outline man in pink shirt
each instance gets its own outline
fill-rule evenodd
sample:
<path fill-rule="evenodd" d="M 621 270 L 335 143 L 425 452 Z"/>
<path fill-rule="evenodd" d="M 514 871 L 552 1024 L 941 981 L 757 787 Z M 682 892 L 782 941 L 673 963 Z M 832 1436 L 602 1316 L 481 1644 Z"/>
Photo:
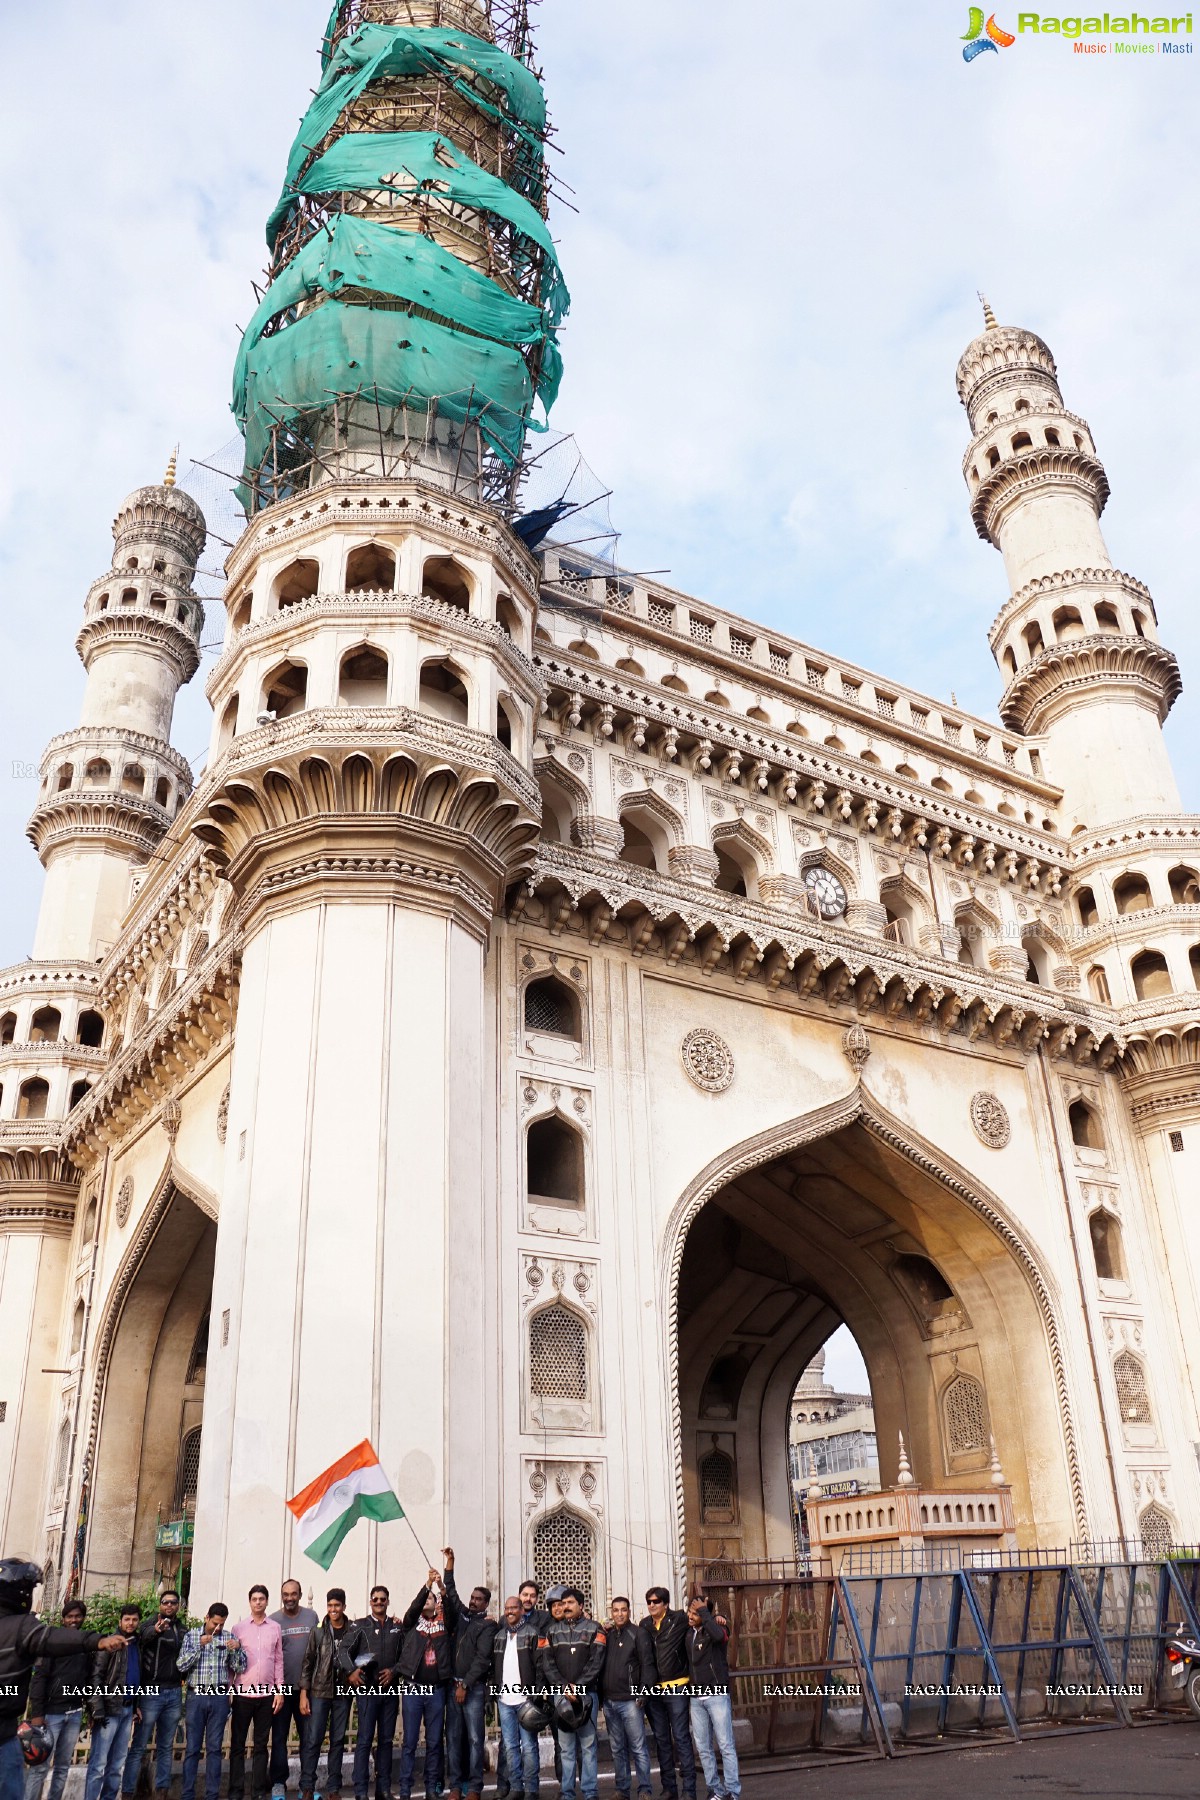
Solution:
<path fill-rule="evenodd" d="M 249 1592 L 250 1615 L 237 1624 L 232 1634 L 246 1657 L 245 1668 L 232 1684 L 229 1772 L 229 1800 L 244 1800 L 246 1747 L 247 1735 L 253 1726 L 252 1773 L 252 1800 L 266 1800 L 268 1789 L 268 1750 L 272 1717 L 283 1705 L 283 1652 L 281 1627 L 266 1614 L 270 1596 L 266 1587 L 256 1583 Z"/>

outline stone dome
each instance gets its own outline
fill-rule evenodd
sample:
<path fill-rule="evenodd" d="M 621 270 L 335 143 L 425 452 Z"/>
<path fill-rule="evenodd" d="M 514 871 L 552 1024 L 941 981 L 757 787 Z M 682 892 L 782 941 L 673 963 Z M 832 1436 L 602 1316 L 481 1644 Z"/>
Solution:
<path fill-rule="evenodd" d="M 113 523 L 113 534 L 118 555 L 137 545 L 161 545 L 174 549 L 193 571 L 208 537 L 205 515 L 194 499 L 176 486 L 163 483 L 137 488 L 124 500 Z"/>
<path fill-rule="evenodd" d="M 956 372 L 956 385 L 960 399 L 969 412 L 981 388 L 1004 384 L 1007 380 L 1033 377 L 1043 384 L 1049 383 L 1057 391 L 1057 370 L 1051 349 L 1037 334 L 1023 327 L 990 325 L 969 344 L 960 358 Z"/>

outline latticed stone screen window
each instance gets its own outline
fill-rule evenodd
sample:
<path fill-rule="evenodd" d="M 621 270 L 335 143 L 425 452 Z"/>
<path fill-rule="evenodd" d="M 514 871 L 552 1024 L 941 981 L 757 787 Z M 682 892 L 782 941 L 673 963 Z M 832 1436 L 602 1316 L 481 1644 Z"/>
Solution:
<path fill-rule="evenodd" d="M 895 697 L 876 691 L 876 703 L 879 714 L 884 718 L 890 720 L 894 719 L 896 702 Z"/>
<path fill-rule="evenodd" d="M 1165 1558 L 1174 1546 L 1174 1530 L 1171 1520 L 1165 1511 L 1154 1503 L 1140 1514 L 1139 1525 L 1143 1554 L 1149 1561 Z"/>
<path fill-rule="evenodd" d="M 693 639 L 701 642 L 711 644 L 713 640 L 713 622 L 693 614 L 690 617 L 690 634 Z"/>
<path fill-rule="evenodd" d="M 530 1361 L 532 1394 L 539 1397 L 583 1401 L 588 1399 L 587 1358 L 587 1332 L 582 1320 L 565 1306 L 553 1305 L 534 1314 L 530 1324 Z"/>
<path fill-rule="evenodd" d="M 670 629 L 674 627 L 674 608 L 668 603 L 651 598 L 648 602 L 648 614 L 649 622 L 656 626 Z"/>
<path fill-rule="evenodd" d="M 730 648 L 733 655 L 745 660 L 750 660 L 753 652 L 753 639 L 732 631 L 730 631 Z"/>
<path fill-rule="evenodd" d="M 769 665 L 775 673 L 787 674 L 790 669 L 790 652 L 771 646 L 769 646 Z"/>
<path fill-rule="evenodd" d="M 593 1617 L 594 1561 L 594 1541 L 592 1532 L 584 1520 L 571 1512 L 561 1511 L 541 1520 L 535 1530 L 533 1552 L 534 1576 L 543 1590 L 550 1585 L 560 1583 L 577 1587 L 585 1595 L 585 1612 Z"/>
<path fill-rule="evenodd" d="M 841 679 L 841 686 L 844 697 L 857 704 L 861 697 L 861 684 L 843 675 Z"/>
<path fill-rule="evenodd" d="M 990 738 L 977 732 L 974 734 L 975 750 L 978 755 L 985 757 L 989 754 L 990 744 Z"/>
<path fill-rule="evenodd" d="M 949 719 L 943 719 L 943 730 L 946 740 L 954 745 L 961 741 L 961 725 Z"/>
<path fill-rule="evenodd" d="M 1003 744 L 1003 754 L 1006 765 L 1011 768 L 1015 768 L 1016 764 L 1016 747 L 1009 744 Z"/>
<path fill-rule="evenodd" d="M 987 1445 L 986 1408 L 983 1388 L 979 1382 L 966 1375 L 958 1375 L 951 1382 L 946 1390 L 943 1402 L 948 1445 L 951 1454 L 963 1454 L 983 1450 Z"/>
<path fill-rule="evenodd" d="M 558 982 L 551 980 L 534 981 L 526 988 L 524 1002 L 524 1016 L 526 1029 L 570 1036 L 576 1036 L 574 1012 L 570 996 Z"/>
<path fill-rule="evenodd" d="M 1114 1361 L 1114 1371 L 1121 1417 L 1127 1424 L 1147 1424 L 1153 1423 L 1143 1364 L 1131 1351 L 1123 1351 Z"/>
<path fill-rule="evenodd" d="M 734 1515 L 734 1466 L 731 1458 L 715 1447 L 702 1458 L 699 1467 L 699 1480 L 701 1517 L 704 1522 L 717 1523 L 733 1522 Z"/>
<path fill-rule="evenodd" d="M 910 708 L 913 725 L 918 729 L 924 731 L 928 731 L 928 713 L 916 707 Z"/>
<path fill-rule="evenodd" d="M 806 665 L 806 677 L 808 684 L 818 689 L 824 689 L 827 670 L 811 662 Z"/>
<path fill-rule="evenodd" d="M 196 1427 L 186 1433 L 181 1441 L 175 1497 L 175 1504 L 178 1509 L 194 1503 L 198 1488 L 198 1476 L 201 1440 L 201 1427 Z"/>

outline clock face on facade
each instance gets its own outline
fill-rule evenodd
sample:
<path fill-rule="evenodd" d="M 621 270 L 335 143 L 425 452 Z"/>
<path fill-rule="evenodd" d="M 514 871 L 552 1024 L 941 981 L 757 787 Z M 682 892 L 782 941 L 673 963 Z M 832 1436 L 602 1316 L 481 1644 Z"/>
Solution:
<path fill-rule="evenodd" d="M 809 869 L 804 876 L 805 885 L 815 901 L 822 917 L 830 920 L 842 916 L 846 910 L 847 896 L 843 885 L 831 871 L 821 865 Z"/>

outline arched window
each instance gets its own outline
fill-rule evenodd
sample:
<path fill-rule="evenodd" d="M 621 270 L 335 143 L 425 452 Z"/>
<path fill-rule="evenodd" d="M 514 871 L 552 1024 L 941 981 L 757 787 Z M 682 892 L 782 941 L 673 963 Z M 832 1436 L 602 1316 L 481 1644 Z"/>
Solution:
<path fill-rule="evenodd" d="M 497 706 L 497 715 L 496 736 L 502 747 L 512 755 L 515 738 L 514 723 L 516 716 L 511 703 L 501 699 Z"/>
<path fill-rule="evenodd" d="M 583 1141 L 579 1134 L 556 1115 L 533 1122 L 527 1134 L 527 1192 L 530 1198 L 555 1201 L 576 1206 L 584 1204 L 584 1166 Z"/>
<path fill-rule="evenodd" d="M 1121 1230 L 1118 1219 L 1102 1207 L 1091 1214 L 1088 1221 L 1096 1273 L 1101 1280 L 1116 1281 L 1126 1281 L 1126 1277 Z"/>
<path fill-rule="evenodd" d="M 307 698 L 307 669 L 305 665 L 289 660 L 279 665 L 267 678 L 263 686 L 263 710 L 274 714 L 278 720 L 293 715 L 305 709 Z"/>
<path fill-rule="evenodd" d="M 97 1048 L 102 1045 L 105 1027 L 102 1015 L 92 1009 L 80 1013 L 77 1024 L 77 1042 L 83 1046 Z"/>
<path fill-rule="evenodd" d="M 987 450 L 987 459 L 989 468 L 994 469 L 999 465 L 1001 459 L 999 449 L 994 446 Z"/>
<path fill-rule="evenodd" d="M 210 1326 L 210 1314 L 206 1312 L 200 1322 L 193 1344 L 185 1377 L 185 1386 L 204 1381 L 206 1369 Z"/>
<path fill-rule="evenodd" d="M 951 1380 L 944 1393 L 943 1404 L 948 1449 L 953 1456 L 985 1450 L 988 1444 L 986 1401 L 982 1385 L 972 1377 L 960 1373 Z"/>
<path fill-rule="evenodd" d="M 396 558 L 392 551 L 380 545 L 372 543 L 359 546 L 349 553 L 346 570 L 346 592 L 394 591 L 396 576 Z"/>
<path fill-rule="evenodd" d="M 632 865 L 654 870 L 658 868 L 657 854 L 654 844 L 644 831 L 629 816 L 623 816 L 621 820 L 624 836 L 620 859 Z"/>
<path fill-rule="evenodd" d="M 340 665 L 338 695 L 339 703 L 362 707 L 387 705 L 389 666 L 387 656 L 372 646 L 362 645 L 344 655 Z"/>
<path fill-rule="evenodd" d="M 1145 637 L 1145 617 L 1140 611 L 1134 610 L 1132 616 L 1135 632 L 1140 637 Z"/>
<path fill-rule="evenodd" d="M 61 1015 L 57 1008 L 50 1006 L 38 1009 L 33 1015 L 30 1030 L 30 1041 L 34 1043 L 52 1043 L 58 1041 L 61 1027 Z"/>
<path fill-rule="evenodd" d="M 472 584 L 467 573 L 457 561 L 449 557 L 440 556 L 428 558 L 423 567 L 421 592 L 463 612 L 470 612 Z"/>
<path fill-rule="evenodd" d="M 69 1110 L 74 1110 L 82 1101 L 91 1090 L 91 1083 L 86 1080 L 79 1080 L 72 1084 L 69 1096 Z"/>
<path fill-rule="evenodd" d="M 542 1589 L 555 1582 L 577 1587 L 585 1599 L 585 1613 L 594 1617 L 594 1537 L 589 1525 L 576 1514 L 563 1510 L 539 1520 L 533 1535 L 533 1576 Z"/>
<path fill-rule="evenodd" d="M 419 707 L 456 724 L 466 725 L 469 715 L 469 700 L 467 688 L 460 673 L 450 661 L 443 659 L 427 662 L 421 666 L 419 689 Z"/>
<path fill-rule="evenodd" d="M 16 1022 L 16 1016 L 14 1012 L 8 1010 L 0 1019 L 0 1046 L 12 1044 L 15 1040 Z"/>
<path fill-rule="evenodd" d="M 1098 922 L 1098 911 L 1093 890 L 1089 887 L 1082 887 L 1076 891 L 1075 901 L 1081 926 L 1085 929 L 1089 928 Z"/>
<path fill-rule="evenodd" d="M 85 1315 L 85 1306 L 83 1300 L 79 1298 L 73 1311 L 69 1351 L 69 1355 L 73 1359 L 79 1353 L 82 1344 Z"/>
<path fill-rule="evenodd" d="M 1068 1106 L 1068 1118 L 1073 1142 L 1077 1147 L 1098 1150 L 1104 1150 L 1104 1136 L 1100 1121 L 1094 1109 L 1083 1099 L 1077 1098 Z"/>
<path fill-rule="evenodd" d="M 536 1312 L 531 1316 L 529 1344 L 531 1393 L 538 1398 L 586 1402 L 588 1398 L 588 1356 L 587 1329 L 582 1319 L 562 1303 L 555 1303 Z"/>
<path fill-rule="evenodd" d="M 1149 1425 L 1153 1423 L 1143 1363 L 1130 1350 L 1124 1350 L 1114 1360 L 1114 1375 L 1121 1418 L 1125 1424 Z"/>
<path fill-rule="evenodd" d="M 572 991 L 560 980 L 551 975 L 529 983 L 524 993 L 524 1022 L 527 1030 L 564 1036 L 578 1041 L 581 1034 L 578 1002 Z"/>
<path fill-rule="evenodd" d="M 1113 883 L 1113 894 L 1117 912 L 1122 916 L 1150 908 L 1152 904 L 1151 891 L 1146 877 L 1138 873 L 1126 873 Z"/>
<path fill-rule="evenodd" d="M 83 1218 L 81 1233 L 81 1247 L 86 1247 L 94 1242 L 96 1232 L 98 1209 L 96 1198 L 92 1196 L 87 1205 Z"/>
<path fill-rule="evenodd" d="M 1064 607 L 1056 610 L 1052 621 L 1057 641 L 1069 641 L 1085 636 L 1085 629 L 1081 615 L 1075 607 Z"/>
<path fill-rule="evenodd" d="M 1111 1004 L 1111 994 L 1106 973 L 1103 967 L 1098 964 L 1092 966 L 1088 971 L 1087 978 L 1090 993 L 1095 1000 L 1106 1005 Z"/>
<path fill-rule="evenodd" d="M 158 613 L 165 615 L 166 609 L 166 595 L 160 592 L 152 592 L 149 601 L 150 609 Z"/>
<path fill-rule="evenodd" d="M 111 769 L 109 763 L 101 757 L 88 762 L 85 772 L 85 781 L 87 786 L 95 788 L 104 788 L 108 786 L 111 780 Z"/>
<path fill-rule="evenodd" d="M 297 559 L 283 571 L 274 583 L 274 597 L 277 610 L 282 611 L 316 595 L 319 586 L 320 564 L 314 559 Z"/>
<path fill-rule="evenodd" d="M 1025 627 L 1022 636 L 1030 655 L 1034 656 L 1043 650 L 1044 644 L 1040 626 L 1036 620 Z"/>
<path fill-rule="evenodd" d="M 235 693 L 227 702 L 221 714 L 217 743 L 217 756 L 222 755 L 232 742 L 236 734 L 237 728 L 239 704 L 239 696 Z"/>
<path fill-rule="evenodd" d="M 68 790 L 72 785 L 74 778 L 73 764 L 66 763 L 59 768 L 56 787 L 59 792 Z"/>
<path fill-rule="evenodd" d="M 1139 1001 L 1170 995 L 1173 990 L 1172 981 L 1166 960 L 1160 953 L 1146 950 L 1132 960 L 1131 971 L 1136 996 Z"/>
<path fill-rule="evenodd" d="M 1139 1530 L 1143 1559 L 1150 1561 L 1163 1561 L 1172 1553 L 1175 1541 L 1174 1525 L 1167 1513 L 1155 1503 L 1144 1509 L 1139 1518 Z"/>
<path fill-rule="evenodd" d="M 1011 450 L 1015 453 L 1032 446 L 1032 438 L 1028 432 L 1022 431 L 1014 435 L 1011 441 Z"/>
<path fill-rule="evenodd" d="M 1050 447 L 1060 447 L 1060 438 L 1059 433 L 1054 427 L 1046 427 L 1044 435 L 1046 444 Z"/>
<path fill-rule="evenodd" d="M 701 1460 L 699 1466 L 699 1490 L 701 1521 L 705 1524 L 733 1523 L 735 1518 L 734 1464 L 732 1458 L 715 1445 Z"/>
<path fill-rule="evenodd" d="M 202 1427 L 196 1426 L 184 1434 L 180 1444 L 174 1500 L 174 1507 L 177 1513 L 184 1513 L 194 1509 L 198 1490 L 198 1481 Z"/>
<path fill-rule="evenodd" d="M 1011 679 L 1017 675 L 1017 665 L 1015 655 L 1011 647 L 1006 647 L 1002 654 L 1002 666 L 1004 671 Z"/>
<path fill-rule="evenodd" d="M 716 848 L 718 868 L 715 884 L 718 890 L 737 896 L 748 897 L 746 877 L 742 868 L 724 849 Z"/>
<path fill-rule="evenodd" d="M 49 1085 L 44 1079 L 34 1078 L 23 1083 L 19 1091 L 16 1118 L 23 1120 L 40 1120 L 46 1117 L 49 1095 Z"/>
<path fill-rule="evenodd" d="M 137 600 L 137 590 L 134 588 L 128 588 L 122 591 L 119 604 L 123 607 L 131 607 L 135 605 Z"/>
<path fill-rule="evenodd" d="M 144 795 L 146 780 L 145 770 L 138 764 L 126 764 L 122 772 L 121 781 L 121 790 L 137 795 Z"/>
<path fill-rule="evenodd" d="M 252 593 L 248 592 L 241 595 L 232 605 L 229 616 L 231 632 L 235 633 L 244 629 L 251 621 L 253 598 Z"/>
<path fill-rule="evenodd" d="M 1102 633 L 1119 634 L 1121 629 L 1119 618 L 1116 609 L 1111 603 L 1101 602 L 1096 605 L 1094 610 L 1097 630 Z"/>
<path fill-rule="evenodd" d="M 1185 866 L 1178 866 L 1169 871 L 1168 880 L 1173 902 L 1182 905 L 1191 905 L 1200 904 L 1200 881 L 1195 870 Z"/>
<path fill-rule="evenodd" d="M 158 806 L 165 809 L 168 807 L 170 799 L 170 783 L 166 777 L 159 777 L 155 787 L 155 801 Z"/>
<path fill-rule="evenodd" d="M 497 621 L 503 631 L 516 643 L 520 643 L 524 635 L 521 613 L 512 598 L 504 593 L 499 593 L 496 602 L 496 613 Z"/>

